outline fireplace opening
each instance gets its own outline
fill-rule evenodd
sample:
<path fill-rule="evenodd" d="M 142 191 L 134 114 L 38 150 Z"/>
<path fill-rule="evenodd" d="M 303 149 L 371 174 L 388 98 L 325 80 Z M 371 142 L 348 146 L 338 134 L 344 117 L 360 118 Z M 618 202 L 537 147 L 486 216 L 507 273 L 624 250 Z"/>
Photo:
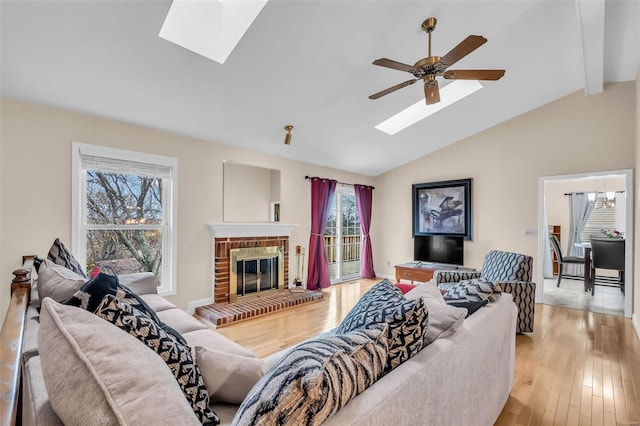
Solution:
<path fill-rule="evenodd" d="M 284 247 L 276 246 L 269 247 L 255 247 L 234 249 L 230 250 L 231 267 L 229 297 L 231 303 L 243 298 L 260 296 L 284 290 L 284 269 L 283 265 L 284 255 Z"/>

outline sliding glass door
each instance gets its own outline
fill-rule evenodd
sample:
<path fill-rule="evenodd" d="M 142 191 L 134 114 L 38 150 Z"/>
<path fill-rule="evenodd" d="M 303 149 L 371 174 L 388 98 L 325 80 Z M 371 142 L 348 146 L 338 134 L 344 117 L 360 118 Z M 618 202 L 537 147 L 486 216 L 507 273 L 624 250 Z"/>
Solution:
<path fill-rule="evenodd" d="M 360 224 L 353 187 L 344 185 L 337 188 L 332 204 L 324 236 L 326 250 L 329 263 L 331 284 L 335 284 L 360 277 L 361 235 Z"/>

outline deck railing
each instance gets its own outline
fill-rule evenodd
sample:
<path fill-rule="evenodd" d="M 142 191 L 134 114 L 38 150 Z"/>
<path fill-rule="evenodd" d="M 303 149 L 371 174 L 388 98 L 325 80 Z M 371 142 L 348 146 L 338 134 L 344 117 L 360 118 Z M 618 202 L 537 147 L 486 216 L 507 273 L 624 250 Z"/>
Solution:
<path fill-rule="evenodd" d="M 361 255 L 361 235 L 345 235 L 340 238 L 342 238 L 342 261 L 345 262 L 359 260 Z M 324 236 L 324 241 L 327 253 L 329 263 L 333 263 L 337 262 L 337 244 L 338 236 Z"/>

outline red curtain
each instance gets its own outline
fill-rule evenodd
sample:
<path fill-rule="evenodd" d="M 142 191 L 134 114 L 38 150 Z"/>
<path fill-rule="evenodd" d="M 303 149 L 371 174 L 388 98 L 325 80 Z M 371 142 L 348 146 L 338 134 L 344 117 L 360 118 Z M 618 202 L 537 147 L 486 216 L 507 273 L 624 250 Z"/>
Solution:
<path fill-rule="evenodd" d="M 362 236 L 361 251 L 361 274 L 362 278 L 375 278 L 376 276 L 374 269 L 373 262 L 371 241 L 369 233 L 371 223 L 373 187 L 363 185 L 355 184 L 354 189 L 357 208 L 360 220 Z"/>
<path fill-rule="evenodd" d="M 309 243 L 309 261 L 308 266 L 307 289 L 314 290 L 330 286 L 329 266 L 326 251 L 324 245 L 324 233 L 329 213 L 337 182 L 336 180 L 324 179 L 315 177 L 311 179 L 311 231 Z"/>

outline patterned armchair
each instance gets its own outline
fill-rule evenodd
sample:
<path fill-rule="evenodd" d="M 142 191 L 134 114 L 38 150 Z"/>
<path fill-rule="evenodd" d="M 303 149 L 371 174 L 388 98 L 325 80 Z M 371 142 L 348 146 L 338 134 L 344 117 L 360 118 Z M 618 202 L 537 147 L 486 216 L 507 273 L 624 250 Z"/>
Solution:
<path fill-rule="evenodd" d="M 493 250 L 486 255 L 481 271 L 440 270 L 434 272 L 434 278 L 439 286 L 446 287 L 446 283 L 454 283 L 466 280 L 472 280 L 480 278 L 490 281 L 501 286 L 503 292 L 512 294 L 514 301 L 518 308 L 517 333 L 533 332 L 535 303 L 535 294 L 536 284 L 531 281 L 533 257 L 515 253 Z"/>

